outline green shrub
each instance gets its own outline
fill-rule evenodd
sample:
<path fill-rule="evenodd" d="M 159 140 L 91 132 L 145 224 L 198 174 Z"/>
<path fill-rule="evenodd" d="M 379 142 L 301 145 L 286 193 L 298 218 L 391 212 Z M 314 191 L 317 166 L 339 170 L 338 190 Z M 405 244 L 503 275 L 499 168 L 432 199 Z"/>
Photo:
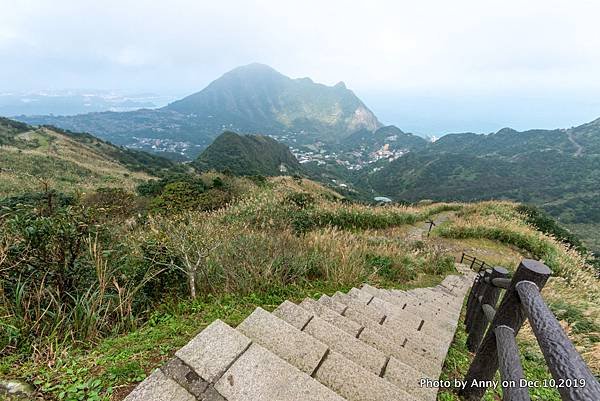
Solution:
<path fill-rule="evenodd" d="M 312 194 L 304 192 L 293 192 L 286 195 L 285 198 L 285 202 L 301 209 L 305 209 L 314 206 L 315 202 L 315 198 Z"/>
<path fill-rule="evenodd" d="M 152 199 L 151 203 L 151 207 L 154 211 L 171 213 L 176 212 L 180 212 L 186 210 L 198 208 L 199 197 L 204 193 L 204 188 L 185 181 L 178 181 L 166 184 L 162 191 L 159 195 Z"/>
<path fill-rule="evenodd" d="M 177 173 L 167 175 L 159 180 L 150 180 L 137 186 L 137 193 L 143 196 L 154 197 L 161 194 L 169 184 L 180 183 L 185 183 L 185 186 L 194 190 L 195 192 L 200 193 L 205 190 L 205 185 L 201 178 L 193 174 Z"/>
<path fill-rule="evenodd" d="M 96 191 L 83 197 L 82 204 L 91 210 L 94 217 L 102 221 L 113 219 L 119 219 L 123 220 L 140 213 L 145 212 L 146 205 L 144 201 L 133 194 L 121 188 L 98 188 Z"/>

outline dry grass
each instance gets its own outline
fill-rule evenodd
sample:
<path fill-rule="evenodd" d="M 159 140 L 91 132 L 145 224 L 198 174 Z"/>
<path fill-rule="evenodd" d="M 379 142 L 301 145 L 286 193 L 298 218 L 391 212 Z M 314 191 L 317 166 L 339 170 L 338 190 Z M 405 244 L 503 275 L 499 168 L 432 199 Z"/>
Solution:
<path fill-rule="evenodd" d="M 452 223 L 440 228 L 436 233 L 444 237 L 439 239 L 440 243 L 450 244 L 453 250 L 463 250 L 492 264 L 498 264 L 514 269 L 522 258 L 533 258 L 540 259 L 553 268 L 554 274 L 543 291 L 543 297 L 559 319 L 562 326 L 586 362 L 595 373 L 600 372 L 600 282 L 595 276 L 594 269 L 585 264 L 585 259 L 578 253 L 552 237 L 538 231 L 524 222 L 522 217 L 515 211 L 515 204 L 508 202 L 484 202 L 467 206 Z M 530 352 L 541 354 L 530 326 L 526 323 L 518 337 Z"/>
<path fill-rule="evenodd" d="M 90 144 L 84 144 L 66 136 L 41 127 L 39 130 L 21 134 L 19 139 L 35 140 L 41 145 L 35 148 L 19 149 L 12 147 L 0 147 L 0 161 L 3 167 L 0 177 L 0 197 L 13 195 L 29 191 L 39 191 L 45 185 L 54 189 L 67 192 L 92 190 L 98 187 L 115 187 L 133 190 L 138 183 L 153 178 L 144 172 L 133 172 L 115 160 L 109 160 L 102 151 L 103 143 L 97 141 L 98 145 Z"/>

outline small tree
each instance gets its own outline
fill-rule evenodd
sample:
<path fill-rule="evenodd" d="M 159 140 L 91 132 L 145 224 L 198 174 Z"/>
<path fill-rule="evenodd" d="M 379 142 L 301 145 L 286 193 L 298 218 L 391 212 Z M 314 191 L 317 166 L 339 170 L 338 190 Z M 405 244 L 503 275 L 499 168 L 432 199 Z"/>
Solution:
<path fill-rule="evenodd" d="M 171 257 L 168 266 L 182 272 L 187 277 L 190 295 L 191 299 L 197 299 L 198 280 L 203 277 L 206 285 L 212 289 L 211 282 L 206 260 L 212 252 L 223 244 L 223 230 L 205 213 L 189 211 L 176 217 L 166 218 L 155 218 L 151 222 L 153 232 L 159 237 L 162 244 Z"/>

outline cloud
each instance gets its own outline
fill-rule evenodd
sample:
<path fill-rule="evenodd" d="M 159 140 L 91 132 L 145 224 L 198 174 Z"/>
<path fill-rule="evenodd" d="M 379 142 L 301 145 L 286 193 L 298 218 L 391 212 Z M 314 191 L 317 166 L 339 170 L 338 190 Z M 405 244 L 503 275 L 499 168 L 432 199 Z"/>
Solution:
<path fill-rule="evenodd" d="M 223 0 L 219 1 L 173 0 L 166 2 L 135 0 L 107 0 L 100 2 L 88 0 L 0 0 L 0 56 L 3 61 L 0 65 L 0 90 L 72 87 L 169 91 L 183 94 L 197 91 L 230 68 L 256 61 L 266 63 L 292 77 L 309 76 L 318 82 L 333 84 L 341 80 L 359 93 L 368 91 L 479 94 L 541 93 L 550 91 L 591 92 L 600 90 L 597 74 L 600 69 L 600 26 L 597 22 L 600 6 L 597 1 L 521 0 L 488 1 L 396 0 L 346 1 L 338 0 Z"/>

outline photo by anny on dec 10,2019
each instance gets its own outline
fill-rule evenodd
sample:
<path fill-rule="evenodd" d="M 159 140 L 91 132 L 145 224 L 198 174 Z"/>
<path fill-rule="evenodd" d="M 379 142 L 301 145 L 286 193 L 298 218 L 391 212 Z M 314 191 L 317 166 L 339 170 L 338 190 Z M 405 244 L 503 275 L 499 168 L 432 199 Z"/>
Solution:
<path fill-rule="evenodd" d="M 176 0 L 166 4 L 135 0 L 94 3 L 69 0 L 15 2 L 0 0 L 0 269 L 0 400 L 17 401 L 582 401 L 600 400 L 600 157 L 600 29 L 595 20 L 600 6 L 586 0 L 485 3 L 468 0 L 420 2 L 377 0 L 371 2 L 230 0 L 213 3 Z"/>

